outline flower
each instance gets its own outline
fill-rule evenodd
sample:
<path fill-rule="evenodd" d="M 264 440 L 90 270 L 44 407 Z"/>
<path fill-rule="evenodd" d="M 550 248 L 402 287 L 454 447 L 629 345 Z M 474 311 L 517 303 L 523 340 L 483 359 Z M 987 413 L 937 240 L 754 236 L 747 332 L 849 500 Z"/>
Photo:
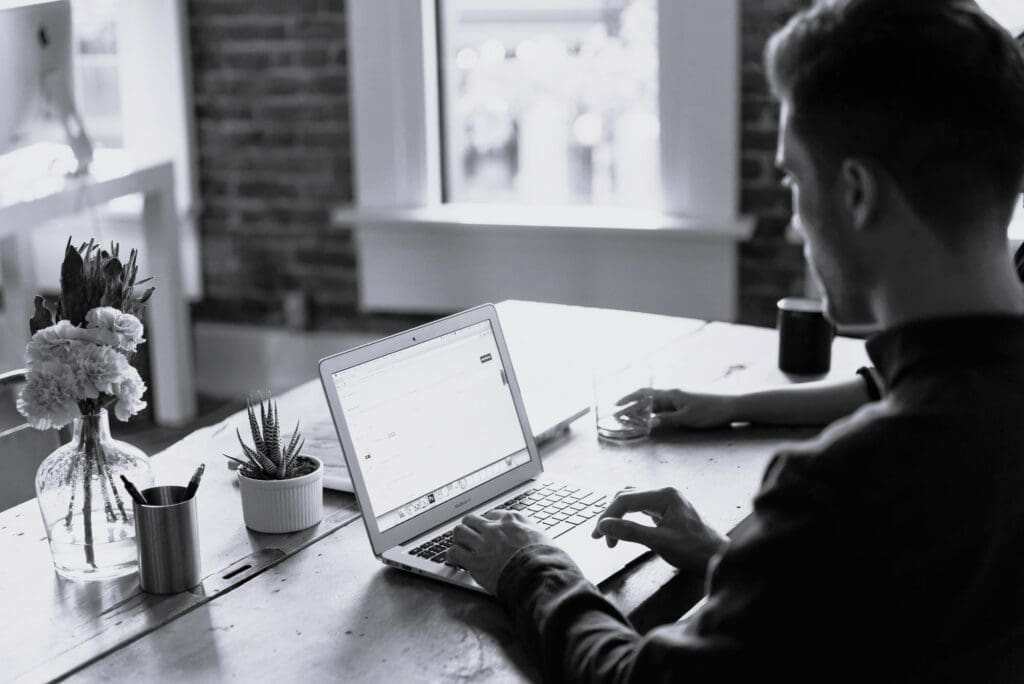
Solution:
<path fill-rule="evenodd" d="M 130 366 L 126 357 L 112 347 L 78 342 L 71 347 L 67 365 L 74 370 L 80 397 L 94 399 L 101 394 L 114 394 L 115 385 L 122 381 Z"/>
<path fill-rule="evenodd" d="M 73 368 L 57 361 L 49 361 L 34 367 L 28 376 L 26 385 L 17 399 L 17 409 L 32 427 L 42 430 L 62 427 L 81 415 L 76 394 L 76 380 Z"/>
<path fill-rule="evenodd" d="M 154 288 L 149 288 L 140 296 L 136 295 L 137 252 L 133 249 L 125 262 L 120 261 L 118 243 L 112 243 L 108 252 L 93 240 L 76 249 L 69 238 L 61 268 L 61 291 L 59 300 L 53 304 L 38 296 L 35 301 L 35 313 L 30 320 L 31 340 L 26 348 L 27 382 L 18 401 L 17 408 L 35 428 L 44 429 L 66 425 L 71 419 L 112 407 L 117 418 L 124 421 L 147 406 L 142 399 L 146 386 L 129 360 L 143 340 L 144 326 L 139 318 Z"/>
<path fill-rule="evenodd" d="M 116 417 L 124 422 L 147 405 L 140 399 L 147 388 L 125 354 L 134 351 L 142 340 L 142 324 L 135 316 L 123 313 L 111 307 L 97 307 L 86 313 L 87 328 L 79 327 L 64 319 L 36 332 L 25 349 L 29 367 L 28 382 L 18 402 L 18 408 L 32 426 L 42 429 L 62 426 L 82 414 L 113 403 Z"/>
<path fill-rule="evenodd" d="M 121 421 L 125 421 L 146 407 L 147 403 L 140 399 L 146 390 L 146 386 L 135 368 L 129 365 L 124 371 L 120 381 L 113 387 L 113 393 L 117 400 L 114 409 L 116 417 Z"/>
<path fill-rule="evenodd" d="M 55 324 L 37 331 L 32 337 L 26 348 L 26 354 L 30 365 L 51 361 L 65 359 L 75 340 L 98 345 L 115 345 L 117 341 L 116 334 L 109 330 L 80 328 L 66 320 L 62 320 Z"/>
<path fill-rule="evenodd" d="M 88 330 L 102 331 L 111 334 L 115 341 L 108 343 L 127 353 L 134 353 L 139 343 L 143 342 L 143 325 L 137 317 L 109 306 L 92 308 L 85 316 Z"/>

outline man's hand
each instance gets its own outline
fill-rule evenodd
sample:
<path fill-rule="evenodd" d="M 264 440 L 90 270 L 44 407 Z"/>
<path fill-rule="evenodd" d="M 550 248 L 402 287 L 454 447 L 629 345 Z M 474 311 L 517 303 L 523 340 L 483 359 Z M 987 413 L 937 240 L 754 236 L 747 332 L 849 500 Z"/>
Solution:
<path fill-rule="evenodd" d="M 454 528 L 452 537 L 453 545 L 449 548 L 447 556 L 449 562 L 466 569 L 481 586 L 491 594 L 495 594 L 501 573 L 513 555 L 522 548 L 536 543 L 553 543 L 542 531 L 530 523 L 526 517 L 517 512 L 499 510 L 488 512 L 481 516 L 471 514 L 465 517 L 460 525 Z"/>
<path fill-rule="evenodd" d="M 618 400 L 617 405 L 625 407 L 616 415 L 621 419 L 629 420 L 642 418 L 646 420 L 648 416 L 633 416 L 638 406 L 643 406 L 643 410 L 647 411 L 647 404 L 638 400 L 648 397 L 653 398 L 652 415 L 650 419 L 651 429 L 664 428 L 711 428 L 729 425 L 735 419 L 733 399 L 727 395 L 686 392 L 678 389 L 664 390 L 649 388 L 641 388 Z"/>
<path fill-rule="evenodd" d="M 598 538 L 604 536 L 609 547 L 614 547 L 619 540 L 636 542 L 648 547 L 669 563 L 682 570 L 702 574 L 706 572 L 708 562 L 727 540 L 704 523 L 696 511 L 677 490 L 669 487 L 656 490 L 620 492 L 600 517 L 592 536 Z M 651 517 L 656 526 L 641 525 L 621 518 L 630 512 L 642 512 Z"/>

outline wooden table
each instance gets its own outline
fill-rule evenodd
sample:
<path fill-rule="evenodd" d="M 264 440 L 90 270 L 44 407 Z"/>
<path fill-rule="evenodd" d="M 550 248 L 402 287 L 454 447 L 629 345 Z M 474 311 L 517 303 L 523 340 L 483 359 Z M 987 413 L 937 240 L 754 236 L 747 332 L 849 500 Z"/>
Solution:
<path fill-rule="evenodd" d="M 205 681 L 225 679 L 328 678 L 352 681 L 536 680 L 539 674 L 502 611 L 490 598 L 382 567 L 373 557 L 350 496 L 327 492 L 324 523 L 296 535 L 260 535 L 244 529 L 232 474 L 219 466 L 220 452 L 230 449 L 238 416 L 193 434 L 154 459 L 157 482 L 183 482 L 197 462 L 212 464 L 199 495 L 200 529 L 205 578 L 197 590 L 165 598 L 140 594 L 135 576 L 107 583 L 75 584 L 55 578 L 34 500 L 0 514 L 0 594 L 5 623 L 0 638 L 0 679 L 40 680 L 64 676 L 82 680 L 135 679 Z M 653 365 L 658 384 L 731 391 L 788 381 L 776 368 L 776 334 L 772 330 L 651 315 L 505 301 L 498 307 L 526 399 L 549 390 L 587 398 L 593 370 L 643 356 Z M 567 434 L 541 449 L 547 471 L 621 485 L 679 487 L 714 527 L 726 532 L 747 514 L 767 460 L 784 440 L 809 437 L 814 430 L 742 427 L 726 430 L 684 433 L 631 446 L 608 445 L 597 441 L 591 416 L 585 416 Z M 691 578 L 680 577 L 662 560 L 649 558 L 601 586 L 643 628 L 678 616 L 687 606 L 678 603 L 680 594 L 698 595 Z M 309 383 L 280 398 L 282 416 L 302 414 L 306 421 L 327 419 L 320 386 Z M 867 360 L 861 341 L 837 338 L 833 355 L 833 377 L 848 377 Z"/>
<path fill-rule="evenodd" d="M 59 217 L 74 214 L 123 196 L 139 193 L 143 195 L 142 225 L 149 264 L 154 276 L 157 289 L 148 305 L 146 336 L 153 378 L 151 394 L 155 420 L 162 425 L 180 425 L 195 418 L 196 408 L 191 330 L 182 277 L 179 223 L 176 215 L 173 164 L 169 161 L 135 164 L 120 150 L 98 149 L 87 177 L 69 178 L 58 172 L 36 173 L 0 167 L 0 258 L 3 270 L 4 322 L 0 329 L 0 369 L 9 370 L 24 365 L 23 350 L 29 336 L 28 320 L 32 315 L 36 283 L 30 233 L 41 224 Z M 32 147 L 9 155 L 6 166 L 27 158 Z"/>

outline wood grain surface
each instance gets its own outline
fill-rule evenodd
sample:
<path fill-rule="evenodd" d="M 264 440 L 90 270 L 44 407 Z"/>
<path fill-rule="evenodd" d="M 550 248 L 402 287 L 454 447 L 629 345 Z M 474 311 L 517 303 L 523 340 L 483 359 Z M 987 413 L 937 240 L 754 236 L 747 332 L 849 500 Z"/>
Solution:
<path fill-rule="evenodd" d="M 507 618 L 492 599 L 384 567 L 373 558 L 362 524 L 350 524 L 320 536 L 231 591 L 204 602 L 77 672 L 72 679 L 247 680 L 314 678 L 353 681 L 534 681 L 540 677 L 529 654 L 524 652 Z M 775 331 L 731 325 L 626 313 L 508 302 L 499 308 L 525 396 L 557 391 L 586 398 L 594 369 L 641 357 L 655 369 L 656 384 L 731 391 L 792 381 L 777 371 Z M 679 433 L 630 445 L 612 445 L 597 441 L 592 415 L 576 421 L 570 432 L 541 449 L 546 471 L 613 487 L 679 486 L 712 525 L 725 532 L 748 514 L 766 462 L 784 442 L 813 436 L 815 430 L 754 427 Z M 644 630 L 680 616 L 700 593 L 692 578 L 682 577 L 660 559 L 649 557 L 602 585 L 602 589 Z M 867 361 L 861 341 L 836 339 L 832 377 L 849 377 Z M 283 412 L 304 395 L 305 387 L 281 402 Z M 41 585 L 22 576 L 26 592 Z M 54 592 L 41 603 L 61 601 Z M 88 619 L 99 620 L 95 605 Z"/>
<path fill-rule="evenodd" d="M 4 629 L 0 633 L 0 681 L 24 678 L 30 681 L 47 680 L 77 668 L 170 621 L 242 583 L 359 516 L 351 496 L 325 491 L 323 520 L 318 526 L 289 535 L 270 535 L 253 532 L 244 527 L 235 472 L 228 470 L 223 453 L 238 455 L 235 429 L 248 430 L 246 414 L 240 413 L 216 425 L 198 431 L 151 459 L 156 484 L 186 484 L 197 464 L 206 462 L 207 468 L 197 495 L 203 580 L 194 590 L 161 597 L 140 592 L 137 573 L 115 580 L 92 582 L 71 582 L 58 577 L 54 571 L 44 528 L 35 499 L 0 513 L 0 604 L 3 608 Z M 279 398 L 281 415 L 289 434 L 295 418 L 330 420 L 319 385 L 307 384 Z"/>

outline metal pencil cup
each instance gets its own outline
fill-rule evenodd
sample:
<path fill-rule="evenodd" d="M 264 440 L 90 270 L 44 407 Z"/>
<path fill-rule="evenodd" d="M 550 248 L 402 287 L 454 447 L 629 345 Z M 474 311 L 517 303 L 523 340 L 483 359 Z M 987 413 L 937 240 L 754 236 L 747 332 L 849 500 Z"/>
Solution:
<path fill-rule="evenodd" d="M 161 594 L 177 593 L 191 588 L 199 584 L 201 577 L 201 561 L 199 549 L 196 496 L 184 499 L 186 488 L 181 486 L 161 486 L 146 489 L 142 491 L 149 505 L 134 503 L 134 512 L 140 583 L 142 590 L 150 593 Z"/>

